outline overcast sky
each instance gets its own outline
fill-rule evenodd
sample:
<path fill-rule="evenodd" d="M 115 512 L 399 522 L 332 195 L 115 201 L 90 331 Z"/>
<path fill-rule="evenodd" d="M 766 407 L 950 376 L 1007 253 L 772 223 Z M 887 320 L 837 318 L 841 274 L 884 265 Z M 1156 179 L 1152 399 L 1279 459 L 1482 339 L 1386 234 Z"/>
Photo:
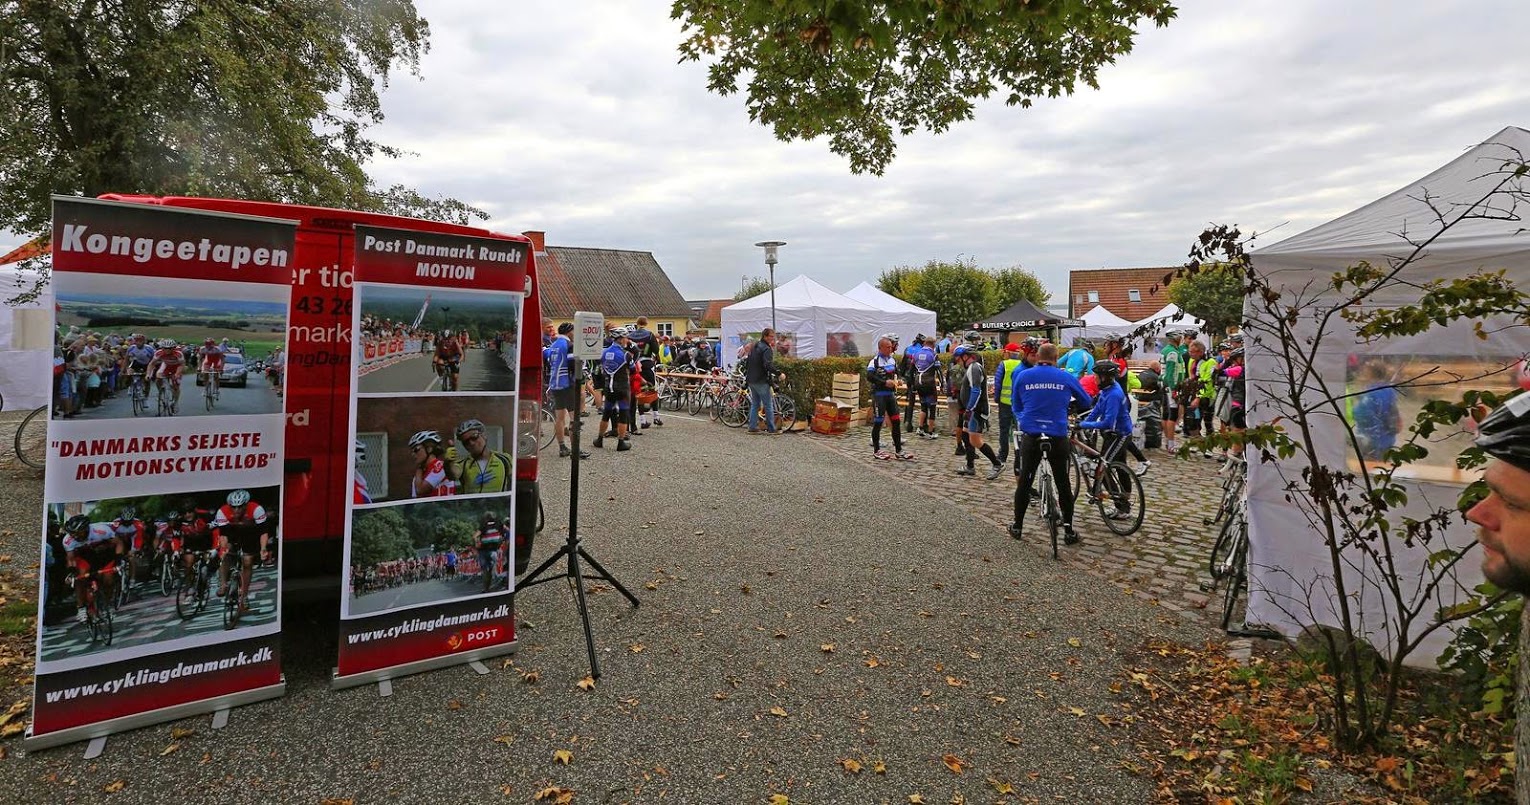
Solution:
<path fill-rule="evenodd" d="M 990 268 L 1019 264 L 1036 272 L 1058 300 L 1065 298 L 1068 269 L 1179 264 L 1192 240 L 1209 221 L 1292 235 L 1407 184 L 1507 125 L 1530 125 L 1530 51 L 1523 43 L 1524 0 L 1431 3 L 1372 0 L 1185 0 L 1171 26 L 1141 31 L 1135 51 L 1101 73 L 1101 88 L 1019 110 L 993 100 L 946 134 L 907 137 L 884 177 L 854 176 L 824 141 L 782 143 L 747 118 L 742 99 L 707 93 L 703 65 L 677 63 L 680 34 L 666 0 L 414 0 L 433 31 L 420 79 L 398 74 L 383 99 L 387 119 L 372 134 L 418 155 L 372 166 L 379 183 L 405 182 L 430 195 L 452 195 L 484 208 L 499 231 L 545 230 L 552 245 L 650 250 L 687 298 L 732 296 L 744 275 L 765 274 L 759 240 L 783 240 L 777 282 L 804 273 L 841 292 L 894 266 L 967 256 Z"/>

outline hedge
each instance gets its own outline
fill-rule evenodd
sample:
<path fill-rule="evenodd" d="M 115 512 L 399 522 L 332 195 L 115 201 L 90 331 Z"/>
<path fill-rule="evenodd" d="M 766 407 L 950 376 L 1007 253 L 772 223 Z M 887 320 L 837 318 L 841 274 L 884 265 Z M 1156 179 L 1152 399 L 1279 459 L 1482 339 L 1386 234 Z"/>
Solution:
<path fill-rule="evenodd" d="M 786 376 L 786 390 L 794 400 L 800 418 L 806 419 L 814 409 L 816 401 L 833 395 L 833 375 L 837 373 L 854 373 L 859 380 L 860 396 L 859 403 L 861 407 L 869 407 L 871 390 L 865 376 L 870 357 L 832 357 L 813 359 L 798 359 L 782 357 L 775 360 L 776 365 Z M 985 372 L 990 378 L 1005 355 L 1001 350 L 980 352 Z M 949 353 L 943 353 L 938 356 L 942 366 L 941 377 L 945 376 L 951 357 Z"/>

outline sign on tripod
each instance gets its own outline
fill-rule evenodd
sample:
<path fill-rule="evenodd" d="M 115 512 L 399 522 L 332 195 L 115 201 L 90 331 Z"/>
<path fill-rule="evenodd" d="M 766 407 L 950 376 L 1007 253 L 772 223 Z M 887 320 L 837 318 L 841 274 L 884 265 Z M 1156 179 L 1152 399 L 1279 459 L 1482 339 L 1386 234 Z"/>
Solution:
<path fill-rule="evenodd" d="M 575 335 L 573 347 L 573 356 L 584 360 L 599 360 L 604 349 L 605 321 L 602 313 L 579 311 L 574 314 Z"/>

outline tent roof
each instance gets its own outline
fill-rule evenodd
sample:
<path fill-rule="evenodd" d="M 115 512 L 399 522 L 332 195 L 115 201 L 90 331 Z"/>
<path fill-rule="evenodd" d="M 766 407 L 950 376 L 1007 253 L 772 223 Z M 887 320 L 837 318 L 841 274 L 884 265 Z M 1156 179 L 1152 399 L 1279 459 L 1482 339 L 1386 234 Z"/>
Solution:
<path fill-rule="evenodd" d="M 1509 126 L 1428 175 L 1392 193 L 1329 222 L 1253 252 L 1255 260 L 1264 255 L 1277 256 L 1331 257 L 1339 260 L 1388 255 L 1404 256 L 1414 248 L 1407 241 L 1427 238 L 1439 230 L 1438 213 L 1451 220 L 1464 214 L 1507 179 L 1502 191 L 1530 191 L 1530 184 L 1524 177 L 1510 178 L 1505 171 L 1505 163 L 1530 160 L 1530 130 Z M 1514 215 L 1500 218 L 1476 218 L 1461 221 L 1429 245 L 1430 252 L 1475 252 L 1483 256 L 1530 250 L 1530 233 L 1523 233 L 1523 224 Z"/>
<path fill-rule="evenodd" d="M 810 309 L 815 308 L 865 311 L 874 314 L 878 309 L 865 303 L 838 293 L 803 275 L 799 276 L 775 288 L 774 306 L 777 310 L 788 309 Z M 763 293 L 726 307 L 724 311 L 738 312 L 771 307 L 771 294 Z"/>
<path fill-rule="evenodd" d="M 879 289 L 867 282 L 863 282 L 843 294 L 847 297 L 864 303 L 883 311 L 924 313 L 933 315 L 933 312 L 898 298 Z"/>
<path fill-rule="evenodd" d="M 1110 327 L 1131 326 L 1132 323 L 1116 315 L 1101 305 L 1097 305 L 1081 316 L 1081 320 L 1087 325 L 1093 327 Z"/>
<path fill-rule="evenodd" d="M 1049 327 L 1075 327 L 1084 326 L 1082 321 L 1058 316 L 1038 308 L 1027 299 L 1021 298 L 1008 308 L 981 321 L 973 323 L 969 329 L 991 331 L 1007 331 Z"/>

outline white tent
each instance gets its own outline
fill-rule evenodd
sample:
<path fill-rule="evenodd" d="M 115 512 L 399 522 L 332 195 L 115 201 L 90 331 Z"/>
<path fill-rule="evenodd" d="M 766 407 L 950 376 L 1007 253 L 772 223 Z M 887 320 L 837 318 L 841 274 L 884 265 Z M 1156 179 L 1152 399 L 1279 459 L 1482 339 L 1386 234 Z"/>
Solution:
<path fill-rule="evenodd" d="M 881 311 L 887 324 L 883 332 L 893 332 L 899 336 L 901 345 L 908 346 L 915 335 L 935 335 L 937 331 L 937 318 L 935 313 L 886 293 L 867 282 L 863 282 L 843 295 L 849 298 L 861 302 Z"/>
<path fill-rule="evenodd" d="M 1478 270 L 1504 270 L 1520 288 L 1530 284 L 1530 235 L 1512 215 L 1466 219 L 1441 234 L 1438 214 L 1449 220 L 1463 215 L 1504 181 L 1521 193 L 1530 191 L 1525 179 L 1505 179 L 1503 166 L 1530 157 L 1530 132 L 1511 126 L 1420 180 L 1346 215 L 1253 253 L 1254 265 L 1279 291 L 1320 294 L 1333 274 L 1363 260 L 1382 268 L 1414 250 L 1409 242 L 1437 236 L 1403 271 L 1411 288 L 1439 278 L 1448 281 Z M 1263 623 L 1291 635 L 1314 622 L 1336 626 L 1329 556 L 1321 534 L 1294 513 L 1281 477 L 1300 477 L 1302 465 L 1293 459 L 1271 463 L 1251 462 L 1249 483 L 1250 555 L 1249 623 Z M 1507 320 L 1480 321 L 1486 340 L 1475 337 L 1472 321 L 1360 345 L 1350 325 L 1334 317 L 1317 353 L 1322 382 L 1327 388 L 1365 395 L 1365 387 L 1437 368 L 1450 371 L 1510 366 L 1530 349 L 1522 328 L 1509 328 Z M 1408 466 L 1409 506 L 1396 514 L 1418 517 L 1427 509 L 1452 506 L 1470 475 L 1454 468 L 1453 457 L 1470 438 L 1462 433 L 1442 442 L 1437 434 L 1427 459 Z M 1355 557 L 1343 575 L 1362 629 L 1377 646 L 1391 645 L 1399 637 L 1388 630 L 1389 598 L 1374 564 Z M 1254 338 L 1248 348 L 1250 426 L 1269 421 L 1279 413 L 1271 401 L 1291 374 L 1270 345 Z M 1416 591 L 1432 551 L 1472 544 L 1473 527 L 1453 517 L 1445 532 L 1426 545 L 1405 546 L 1394 540 L 1396 576 L 1405 590 Z M 1331 468 L 1364 471 L 1350 445 L 1344 420 L 1333 416 L 1315 421 L 1322 462 Z M 1425 611 L 1456 602 L 1458 594 L 1482 581 L 1475 553 L 1455 567 L 1461 589 L 1445 585 Z M 1411 661 L 1429 665 L 1450 637 L 1443 628 L 1427 637 Z M 1432 391 L 1412 389 L 1413 400 L 1397 403 L 1406 424 Z M 1400 289 L 1396 298 L 1373 298 L 1370 303 L 1382 307 L 1417 301 L 1417 293 Z M 1445 385 L 1437 395 L 1448 398 L 1462 389 Z M 1509 387 L 1510 380 L 1488 380 L 1483 385 Z M 1510 199 L 1498 198 L 1495 206 L 1505 209 Z M 1250 303 L 1244 314 L 1253 318 L 1255 309 Z M 1306 323 L 1309 336 L 1317 325 Z M 1415 631 L 1432 625 L 1421 621 Z"/>
<path fill-rule="evenodd" d="M 848 354 L 865 355 L 874 349 L 873 340 L 880 329 L 888 326 L 885 313 L 870 305 L 848 298 L 804 276 L 799 276 L 775 289 L 774 306 L 779 351 L 792 357 L 809 358 Z M 730 366 L 737 361 L 737 350 L 746 340 L 772 324 L 772 294 L 764 293 L 723 308 L 721 312 L 724 364 Z"/>
<path fill-rule="evenodd" d="M 1097 305 L 1081 316 L 1084 326 L 1077 335 L 1095 340 L 1100 340 L 1122 336 L 1132 331 L 1135 325 L 1111 312 L 1101 305 Z"/>
<path fill-rule="evenodd" d="M 53 312 L 54 298 L 50 286 L 45 285 L 37 299 L 21 305 L 7 305 L 4 301 L 32 288 L 38 274 L 32 270 L 18 270 L 15 265 L 2 265 L 0 269 L 0 393 L 3 397 L 3 410 L 28 410 L 47 404 L 51 398 L 51 378 L 53 350 Z"/>
<path fill-rule="evenodd" d="M 1157 352 L 1164 332 L 1192 330 L 1199 333 L 1204 326 L 1203 321 L 1185 312 L 1175 304 L 1169 303 L 1156 312 L 1131 324 L 1134 329 L 1150 323 L 1156 323 L 1153 331 L 1134 340 L 1132 345 L 1136 355 L 1143 355 L 1148 352 Z"/>

